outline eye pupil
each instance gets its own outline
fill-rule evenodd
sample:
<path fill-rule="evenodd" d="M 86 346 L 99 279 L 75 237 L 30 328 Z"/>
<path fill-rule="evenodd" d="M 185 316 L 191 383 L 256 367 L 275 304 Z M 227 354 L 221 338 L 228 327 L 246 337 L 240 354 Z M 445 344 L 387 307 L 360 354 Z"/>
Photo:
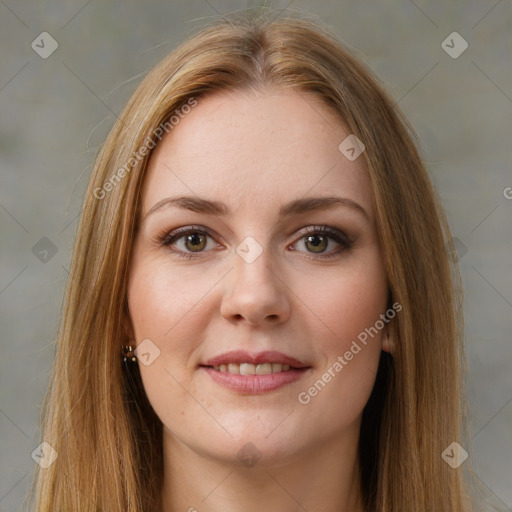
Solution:
<path fill-rule="evenodd" d="M 324 249 L 325 251 L 326 245 L 326 237 L 322 235 L 310 235 L 312 236 L 307 236 L 307 240 L 306 243 L 309 244 L 310 242 L 315 249 L 316 250 L 312 252 L 323 252 Z M 320 248 L 320 250 L 316 249 Z"/>
<path fill-rule="evenodd" d="M 187 248 L 193 251 L 197 251 L 203 249 L 205 245 L 205 237 L 196 233 L 192 234 L 191 234 L 186 237 Z M 193 245 L 189 246 L 189 241 Z M 201 242 L 201 238 L 203 239 Z"/>

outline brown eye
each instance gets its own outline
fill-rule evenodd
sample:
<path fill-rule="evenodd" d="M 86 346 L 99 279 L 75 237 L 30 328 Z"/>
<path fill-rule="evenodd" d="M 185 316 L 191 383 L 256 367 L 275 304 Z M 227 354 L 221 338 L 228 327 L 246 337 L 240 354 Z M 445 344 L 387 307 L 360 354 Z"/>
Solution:
<path fill-rule="evenodd" d="M 305 238 L 305 244 L 307 248 L 311 250 L 311 252 L 316 253 L 320 253 L 324 252 L 327 247 L 328 243 L 328 237 L 318 234 L 310 235 Z"/>
<path fill-rule="evenodd" d="M 215 248 L 215 244 L 212 235 L 202 229 L 192 227 L 190 228 L 184 228 L 176 230 L 173 232 L 159 236 L 159 240 L 162 245 L 170 247 L 175 255 L 187 258 L 207 254 L 209 249 Z"/>
<path fill-rule="evenodd" d="M 345 233 L 329 226 L 310 226 L 302 232 L 302 236 L 296 243 L 298 252 L 304 252 L 307 254 L 312 254 L 324 259 L 338 256 L 344 251 L 351 248 L 352 243 Z"/>
<path fill-rule="evenodd" d="M 204 234 L 197 233 L 187 234 L 184 238 L 185 240 L 185 247 L 189 250 L 193 252 L 198 252 L 202 250 L 206 247 L 207 240 Z"/>

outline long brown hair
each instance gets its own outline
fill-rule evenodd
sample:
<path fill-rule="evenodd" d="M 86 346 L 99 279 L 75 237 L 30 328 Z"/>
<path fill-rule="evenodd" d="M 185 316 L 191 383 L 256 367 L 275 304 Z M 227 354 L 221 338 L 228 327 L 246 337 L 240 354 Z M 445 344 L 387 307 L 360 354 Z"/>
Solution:
<path fill-rule="evenodd" d="M 440 454 L 454 441 L 464 445 L 462 386 L 463 355 L 458 273 L 448 256 L 450 233 L 421 159 L 412 128 L 363 63 L 350 54 L 327 29 L 304 19 L 243 19 L 233 16 L 203 29 L 170 54 L 151 71 L 137 89 L 114 126 L 96 160 L 85 201 L 72 258 L 72 262 L 49 387 L 43 406 L 41 440 L 49 443 L 59 455 L 48 469 L 37 469 L 33 487 L 38 512 L 90 511 L 137 512 L 159 510 L 162 480 L 162 425 L 146 398 L 138 369 L 128 370 L 121 361 L 120 347 L 128 341 L 122 324 L 127 315 L 126 292 L 131 250 L 136 231 L 141 187 L 147 159 L 157 141 L 157 128 L 187 103 L 219 90 L 286 88 L 312 93 L 325 102 L 366 146 L 364 153 L 376 204 L 376 218 L 392 303 L 397 301 L 404 307 L 394 324 L 394 355 L 382 356 L 374 390 L 363 414 L 360 443 L 361 480 L 366 508 L 372 511 L 468 511 L 462 466 L 453 470 Z"/>

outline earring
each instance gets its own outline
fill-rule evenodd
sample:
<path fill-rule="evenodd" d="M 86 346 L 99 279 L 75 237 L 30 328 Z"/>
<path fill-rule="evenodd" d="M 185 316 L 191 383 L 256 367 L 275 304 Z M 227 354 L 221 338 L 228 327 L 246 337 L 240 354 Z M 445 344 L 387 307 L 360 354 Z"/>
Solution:
<path fill-rule="evenodd" d="M 132 362 L 136 362 L 136 358 L 134 352 L 133 354 L 134 347 L 130 345 L 126 346 L 122 347 L 123 362 L 127 362 L 129 358 Z"/>

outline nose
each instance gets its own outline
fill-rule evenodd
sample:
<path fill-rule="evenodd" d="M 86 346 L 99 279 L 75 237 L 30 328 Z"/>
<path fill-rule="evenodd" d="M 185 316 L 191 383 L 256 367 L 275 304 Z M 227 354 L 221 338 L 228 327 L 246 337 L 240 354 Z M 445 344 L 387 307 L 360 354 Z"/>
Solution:
<path fill-rule="evenodd" d="M 278 324 L 286 321 L 290 315 L 290 292 L 281 275 L 271 268 L 271 256 L 268 249 L 264 249 L 257 259 L 249 263 L 237 254 L 233 255 L 235 268 L 228 275 L 224 285 L 225 289 L 221 305 L 221 313 L 223 317 L 231 321 L 246 322 L 252 326 L 259 326 L 270 323 Z"/>

